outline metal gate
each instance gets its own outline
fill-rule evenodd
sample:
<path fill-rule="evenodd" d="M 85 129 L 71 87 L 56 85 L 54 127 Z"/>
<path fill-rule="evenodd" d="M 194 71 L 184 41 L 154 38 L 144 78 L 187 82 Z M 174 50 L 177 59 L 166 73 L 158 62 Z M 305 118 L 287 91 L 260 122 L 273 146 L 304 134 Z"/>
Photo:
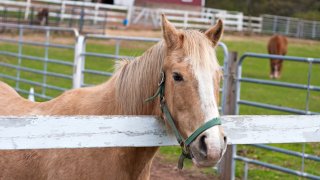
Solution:
<path fill-rule="evenodd" d="M 246 53 L 240 57 L 237 65 L 236 86 L 236 115 L 240 114 L 240 105 L 243 105 L 261 108 L 274 110 L 288 113 L 297 114 L 307 114 L 309 115 L 320 114 L 320 109 L 318 109 L 318 112 L 311 111 L 309 107 L 310 99 L 310 93 L 313 91 L 320 92 L 320 85 L 316 86 L 311 84 L 312 67 L 315 63 L 320 64 L 320 58 L 309 58 L 297 57 L 285 56 L 273 55 L 250 53 Z M 292 61 L 302 63 L 308 63 L 307 84 L 301 84 L 268 80 L 259 79 L 250 77 L 242 77 L 243 61 L 249 58 L 256 58 L 256 60 L 267 60 L 271 58 L 274 59 L 282 59 L 285 61 Z M 295 108 L 276 105 L 258 102 L 246 99 L 241 99 L 240 95 L 241 93 L 241 83 L 251 83 L 263 85 L 274 86 L 295 89 L 305 90 L 306 92 L 305 108 L 303 110 Z M 314 175 L 303 171 L 306 159 L 315 161 L 320 163 L 320 157 L 313 155 L 304 153 L 305 148 L 305 144 L 303 144 L 302 152 L 297 152 L 281 148 L 271 146 L 256 144 L 251 146 L 259 148 L 263 148 L 268 150 L 293 156 L 302 158 L 301 169 L 299 170 L 295 170 L 276 165 L 245 157 L 236 154 L 236 146 L 234 146 L 233 155 L 233 160 L 244 161 L 244 179 L 248 179 L 248 164 L 252 164 L 257 165 L 271 169 L 295 175 L 312 179 L 320 179 L 320 176 Z M 235 168 L 235 164 L 232 168 L 233 176 L 234 178 Z"/>
<path fill-rule="evenodd" d="M 57 95 L 66 90 L 72 88 L 74 59 L 75 43 L 76 38 L 79 36 L 77 30 L 69 28 L 64 28 L 23 25 L 0 23 L 0 30 L 2 33 L 0 36 L 0 43 L 7 43 L 0 51 L 0 55 L 2 59 L 0 62 L 0 69 L 1 71 L 0 78 L 4 80 L 12 86 L 19 92 L 23 94 L 29 94 L 29 87 L 35 87 L 35 91 L 34 96 L 44 100 L 54 98 L 48 94 L 48 90 L 53 94 Z M 57 41 L 59 34 L 65 35 L 67 34 L 73 38 L 72 42 L 62 43 Z M 70 58 L 66 59 L 59 57 L 59 53 L 70 53 Z M 36 48 L 35 52 L 30 52 L 29 48 Z M 30 80 L 31 75 L 36 80 Z M 32 35 L 32 39 L 28 37 Z"/>

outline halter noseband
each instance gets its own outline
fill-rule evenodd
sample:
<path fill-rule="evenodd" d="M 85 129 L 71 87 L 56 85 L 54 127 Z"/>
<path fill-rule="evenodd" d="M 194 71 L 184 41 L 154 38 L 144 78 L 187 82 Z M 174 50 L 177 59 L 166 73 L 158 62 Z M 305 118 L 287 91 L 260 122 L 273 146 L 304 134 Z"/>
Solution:
<path fill-rule="evenodd" d="M 192 159 L 189 148 L 189 145 L 203 132 L 212 127 L 217 125 L 221 125 L 221 121 L 219 117 L 215 118 L 212 119 L 207 122 L 194 131 L 187 139 L 184 139 L 180 133 L 175 125 L 174 121 L 165 102 L 164 92 L 165 90 L 165 76 L 164 72 L 161 72 L 161 79 L 158 85 L 159 86 L 157 91 L 153 96 L 146 99 L 145 102 L 148 102 L 155 99 L 158 96 L 160 96 L 160 106 L 162 111 L 165 115 L 170 127 L 171 127 L 182 150 L 182 152 L 180 156 L 178 164 L 178 168 L 181 169 L 183 168 L 183 163 L 185 158 Z"/>

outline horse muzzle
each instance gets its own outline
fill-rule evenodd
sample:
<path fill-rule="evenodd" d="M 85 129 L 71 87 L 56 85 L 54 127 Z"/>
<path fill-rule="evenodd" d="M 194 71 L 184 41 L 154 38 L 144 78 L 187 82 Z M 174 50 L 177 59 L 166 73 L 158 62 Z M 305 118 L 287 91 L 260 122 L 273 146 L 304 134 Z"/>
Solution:
<path fill-rule="evenodd" d="M 220 128 L 217 126 L 210 129 L 209 129 L 198 136 L 197 139 L 190 144 L 190 152 L 193 163 L 198 167 L 211 167 L 216 165 L 220 161 L 224 154 L 226 150 L 227 144 L 227 138 L 224 134 L 219 132 Z"/>

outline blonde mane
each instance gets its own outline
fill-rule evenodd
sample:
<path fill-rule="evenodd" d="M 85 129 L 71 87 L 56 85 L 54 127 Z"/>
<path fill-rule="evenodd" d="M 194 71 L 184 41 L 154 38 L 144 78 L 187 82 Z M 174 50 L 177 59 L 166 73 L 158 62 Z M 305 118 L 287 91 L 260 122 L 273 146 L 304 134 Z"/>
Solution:
<path fill-rule="evenodd" d="M 116 64 L 117 68 L 115 74 L 117 78 L 116 85 L 116 98 L 119 103 L 119 107 L 124 114 L 133 115 L 141 114 L 141 115 L 150 113 L 150 104 L 144 102 L 145 99 L 153 95 L 156 91 L 158 87 L 157 85 L 160 79 L 160 73 L 162 70 L 163 63 L 166 56 L 166 46 L 163 40 L 155 45 L 145 52 L 142 56 L 138 57 L 131 61 L 127 60 L 123 60 Z M 215 94 L 217 101 L 219 98 L 219 87 L 221 76 L 221 72 L 220 67 L 216 59 L 216 54 L 213 48 L 213 44 L 203 33 L 193 30 L 181 31 L 179 32 L 184 35 L 183 49 L 189 59 L 189 62 L 193 68 L 202 68 L 214 70 L 215 80 Z"/>
<path fill-rule="evenodd" d="M 118 66 L 116 73 L 117 78 L 115 90 L 116 92 L 116 98 L 119 102 L 119 104 L 121 111 L 128 115 L 147 114 L 150 110 L 150 104 L 144 102 L 145 99 L 152 95 L 156 92 L 161 70 L 166 53 L 164 42 L 161 41 L 146 51 L 142 56 L 138 57 L 131 61 L 123 60 Z"/>

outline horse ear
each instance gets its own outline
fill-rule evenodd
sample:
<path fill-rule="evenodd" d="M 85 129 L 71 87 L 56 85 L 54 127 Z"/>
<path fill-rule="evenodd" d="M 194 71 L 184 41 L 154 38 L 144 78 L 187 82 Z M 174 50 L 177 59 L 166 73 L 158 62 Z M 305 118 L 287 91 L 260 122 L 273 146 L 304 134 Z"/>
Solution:
<path fill-rule="evenodd" d="M 180 44 L 179 39 L 182 39 L 180 38 L 179 37 L 179 33 L 177 29 L 168 21 L 164 14 L 162 14 L 162 29 L 163 37 L 168 48 L 168 49 L 172 49 L 173 48 L 179 44 Z"/>
<path fill-rule="evenodd" d="M 211 28 L 206 31 L 205 34 L 213 43 L 215 47 L 217 45 L 223 33 L 223 24 L 222 20 L 218 19 L 218 22 Z"/>

